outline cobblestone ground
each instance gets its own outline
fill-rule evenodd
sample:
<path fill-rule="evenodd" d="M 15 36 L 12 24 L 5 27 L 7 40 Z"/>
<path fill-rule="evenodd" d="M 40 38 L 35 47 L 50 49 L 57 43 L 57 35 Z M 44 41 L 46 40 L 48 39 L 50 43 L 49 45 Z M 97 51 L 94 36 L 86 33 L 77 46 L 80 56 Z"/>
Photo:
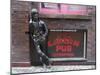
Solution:
<path fill-rule="evenodd" d="M 84 70 L 91 69 L 95 69 L 95 65 L 70 65 L 68 66 L 51 66 L 51 68 L 44 68 L 39 66 L 35 67 L 34 66 L 30 67 L 13 67 L 12 70 L 12 74 L 26 73 L 31 73 L 44 72 L 50 72 L 63 71 L 77 70 Z"/>

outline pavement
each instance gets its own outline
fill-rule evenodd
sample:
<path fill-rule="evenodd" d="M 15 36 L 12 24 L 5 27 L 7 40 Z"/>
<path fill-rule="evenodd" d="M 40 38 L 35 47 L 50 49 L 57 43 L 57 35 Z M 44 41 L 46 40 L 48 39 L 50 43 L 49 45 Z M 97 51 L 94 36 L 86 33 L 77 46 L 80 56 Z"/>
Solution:
<path fill-rule="evenodd" d="M 30 73 L 28 74 L 33 73 L 47 72 L 53 72 L 64 71 L 68 71 L 72 70 L 70 71 L 75 70 L 83 70 L 94 69 L 97 67 L 94 65 L 67 65 L 63 66 L 59 65 L 60 66 L 56 65 L 58 66 L 52 66 L 48 68 L 46 68 L 39 66 L 23 67 L 12 67 L 12 71 L 11 69 L 13 75 L 14 74 L 23 74 L 28 73 L 26 74 Z"/>

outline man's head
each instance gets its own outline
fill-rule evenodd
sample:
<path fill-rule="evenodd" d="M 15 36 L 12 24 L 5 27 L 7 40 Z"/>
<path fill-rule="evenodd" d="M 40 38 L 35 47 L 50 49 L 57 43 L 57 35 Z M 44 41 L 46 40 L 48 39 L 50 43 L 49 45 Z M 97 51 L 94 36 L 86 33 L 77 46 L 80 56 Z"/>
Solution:
<path fill-rule="evenodd" d="M 37 9 L 32 9 L 31 12 L 31 16 L 32 20 L 36 21 L 37 20 L 39 19 L 39 15 Z"/>

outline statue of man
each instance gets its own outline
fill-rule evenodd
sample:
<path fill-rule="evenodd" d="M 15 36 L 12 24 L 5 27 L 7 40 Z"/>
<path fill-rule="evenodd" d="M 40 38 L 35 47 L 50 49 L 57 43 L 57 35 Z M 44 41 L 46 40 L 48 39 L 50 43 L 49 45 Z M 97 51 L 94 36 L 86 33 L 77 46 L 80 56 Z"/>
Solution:
<path fill-rule="evenodd" d="M 48 34 L 48 30 L 47 26 L 43 21 L 39 19 L 39 15 L 37 10 L 36 9 L 32 9 L 31 11 L 30 22 L 30 28 L 31 26 L 30 30 L 30 34 L 32 39 L 34 43 L 35 49 L 36 50 L 39 57 L 40 62 L 41 62 L 44 67 L 48 67 L 46 66 L 50 64 L 49 62 L 49 59 L 47 55 L 46 56 L 45 51 L 48 49 L 45 48 L 46 46 L 45 47 L 46 43 L 45 45 L 46 38 Z"/>

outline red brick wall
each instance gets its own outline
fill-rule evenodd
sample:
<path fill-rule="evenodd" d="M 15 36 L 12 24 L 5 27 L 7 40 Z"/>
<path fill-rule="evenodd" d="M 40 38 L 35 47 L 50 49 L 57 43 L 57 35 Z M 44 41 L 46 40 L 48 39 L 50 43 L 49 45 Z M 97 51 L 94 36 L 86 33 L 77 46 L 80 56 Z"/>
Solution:
<path fill-rule="evenodd" d="M 11 35 L 12 39 L 11 37 L 12 41 L 11 50 L 12 48 L 11 53 L 12 62 L 18 62 L 21 61 L 19 62 L 29 61 L 29 45 L 28 41 L 29 41 L 28 35 L 25 34 L 26 31 L 28 31 L 28 17 L 30 9 L 30 2 L 24 2 L 13 0 L 11 2 L 11 31 L 12 37 Z"/>

